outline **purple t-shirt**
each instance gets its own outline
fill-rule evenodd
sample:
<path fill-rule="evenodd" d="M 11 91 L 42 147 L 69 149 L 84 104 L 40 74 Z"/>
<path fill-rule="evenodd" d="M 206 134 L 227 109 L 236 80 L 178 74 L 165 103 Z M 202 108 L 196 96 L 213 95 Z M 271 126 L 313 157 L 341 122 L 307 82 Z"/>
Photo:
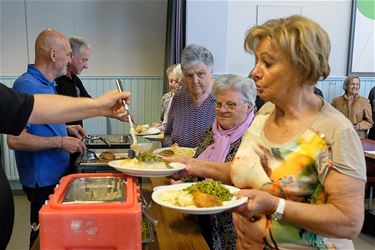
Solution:
<path fill-rule="evenodd" d="M 188 147 L 192 148 L 197 146 L 200 139 L 204 133 L 212 124 L 215 118 L 215 104 L 216 102 L 213 96 L 209 95 L 205 101 L 198 107 L 193 102 L 185 87 L 174 95 L 168 117 L 168 121 L 165 130 L 163 145 L 166 147 L 176 143 L 182 147 Z"/>

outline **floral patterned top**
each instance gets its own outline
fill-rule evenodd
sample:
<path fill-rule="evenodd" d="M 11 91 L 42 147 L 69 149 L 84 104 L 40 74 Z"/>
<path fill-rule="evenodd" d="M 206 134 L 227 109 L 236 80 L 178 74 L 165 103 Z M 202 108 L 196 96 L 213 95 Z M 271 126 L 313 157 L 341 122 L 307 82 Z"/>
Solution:
<path fill-rule="evenodd" d="M 322 109 L 308 126 L 290 141 L 284 144 L 275 144 L 267 140 L 263 133 L 264 124 L 274 110 L 274 104 L 268 103 L 262 107 L 249 129 L 245 134 L 241 145 L 234 160 L 233 165 L 239 162 L 253 161 L 247 166 L 237 166 L 242 167 L 254 166 L 262 168 L 250 173 L 259 180 L 258 170 L 266 173 L 270 181 L 263 184 L 262 189 L 285 199 L 312 204 L 322 204 L 327 202 L 323 184 L 326 176 L 330 168 L 352 177 L 366 180 L 365 161 L 361 143 L 350 122 L 328 103 L 324 102 Z M 266 246 L 271 248 L 286 249 L 354 249 L 351 240 L 327 238 L 285 221 L 274 221 L 268 218 L 266 223 L 262 220 L 248 223 L 248 227 L 258 228 L 265 225 L 263 238 Z M 260 160 L 267 156 L 268 169 L 263 169 Z M 247 181 L 252 181 L 250 177 Z"/>

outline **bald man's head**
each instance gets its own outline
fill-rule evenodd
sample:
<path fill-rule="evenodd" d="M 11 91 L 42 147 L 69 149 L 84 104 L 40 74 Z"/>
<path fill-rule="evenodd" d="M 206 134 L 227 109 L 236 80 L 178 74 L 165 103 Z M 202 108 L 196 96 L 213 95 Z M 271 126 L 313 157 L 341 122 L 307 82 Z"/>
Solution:
<path fill-rule="evenodd" d="M 49 28 L 42 31 L 38 36 L 35 42 L 35 65 L 40 66 L 42 65 L 48 68 L 51 72 L 47 73 L 57 77 L 66 74 L 67 65 L 71 59 L 71 48 L 68 40 L 63 34 L 58 31 Z"/>
<path fill-rule="evenodd" d="M 48 28 L 44 30 L 38 35 L 38 36 L 35 42 L 35 53 L 36 57 L 40 55 L 38 54 L 49 53 L 50 50 L 59 46 L 63 46 L 65 44 L 67 40 L 63 34 L 55 30 Z"/>

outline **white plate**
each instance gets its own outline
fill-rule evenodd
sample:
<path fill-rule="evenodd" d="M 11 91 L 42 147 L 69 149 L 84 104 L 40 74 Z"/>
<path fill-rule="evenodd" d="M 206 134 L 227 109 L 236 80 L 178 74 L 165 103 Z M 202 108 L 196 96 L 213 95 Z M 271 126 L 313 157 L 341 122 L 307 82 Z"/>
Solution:
<path fill-rule="evenodd" d="M 195 150 L 193 148 L 181 147 L 177 147 L 185 151 L 186 149 L 187 154 L 184 154 L 184 156 L 188 156 L 193 157 L 195 153 Z M 153 151 L 154 154 L 160 157 L 165 157 L 162 155 L 160 155 L 160 151 L 161 152 L 165 150 L 170 150 L 174 151 L 173 148 L 174 147 L 166 147 L 164 148 L 160 148 Z M 183 156 L 181 155 L 175 155 L 178 156 Z"/>
<path fill-rule="evenodd" d="M 162 141 L 164 138 L 164 134 L 160 133 L 161 134 L 154 135 L 150 135 L 142 136 L 145 138 L 151 141 Z"/>
<path fill-rule="evenodd" d="M 151 127 L 144 133 L 138 133 L 135 135 L 142 136 L 149 135 L 153 135 L 160 134 L 161 132 L 161 130 L 157 128 L 153 127 Z"/>
<path fill-rule="evenodd" d="M 162 177 L 169 176 L 173 174 L 186 168 L 186 165 L 182 163 L 173 162 L 168 164 L 174 168 L 168 169 L 145 169 L 134 167 L 134 164 L 128 163 L 128 164 L 123 162 L 123 160 L 118 160 L 114 161 L 111 161 L 107 164 L 110 166 L 121 172 L 130 176 L 145 177 Z"/>
<path fill-rule="evenodd" d="M 204 208 L 199 208 L 194 206 L 190 206 L 184 207 L 175 205 L 165 202 L 160 199 L 160 193 L 161 193 L 167 190 L 182 190 L 187 187 L 196 183 L 180 183 L 182 184 L 177 184 L 165 186 L 159 186 L 154 188 L 154 192 L 152 193 L 152 197 L 153 201 L 162 206 L 174 209 L 180 212 L 190 214 L 212 214 L 222 212 L 229 209 L 239 206 L 247 202 L 248 198 L 246 197 L 237 198 L 233 196 L 232 200 L 223 202 L 223 206 Z M 241 190 L 233 186 L 224 185 L 232 194 Z"/>

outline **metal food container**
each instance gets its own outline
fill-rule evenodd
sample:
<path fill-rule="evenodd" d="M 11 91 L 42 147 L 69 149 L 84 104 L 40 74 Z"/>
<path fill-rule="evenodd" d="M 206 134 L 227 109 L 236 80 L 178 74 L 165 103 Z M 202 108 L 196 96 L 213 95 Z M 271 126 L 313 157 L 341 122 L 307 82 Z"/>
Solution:
<path fill-rule="evenodd" d="M 132 178 L 119 173 L 92 173 L 90 174 L 75 174 L 66 176 L 61 179 L 59 185 L 54 189 L 54 194 L 50 196 L 47 204 L 43 205 L 39 213 L 40 225 L 40 249 L 142 249 L 142 209 L 139 201 L 140 197 L 140 193 L 139 188 Z"/>
<path fill-rule="evenodd" d="M 125 179 L 120 177 L 105 176 L 107 177 L 85 177 L 77 178 L 71 181 L 68 188 L 63 200 L 63 204 L 76 203 L 84 203 L 107 202 L 122 202 L 126 201 L 126 185 L 124 185 Z"/>
<path fill-rule="evenodd" d="M 84 142 L 89 149 L 105 149 L 112 148 L 119 149 L 124 148 L 129 149 L 131 144 L 132 144 L 132 139 L 129 133 L 124 135 L 120 134 L 116 134 L 118 135 L 91 135 L 90 138 L 86 138 L 85 137 Z"/>
<path fill-rule="evenodd" d="M 113 152 L 116 157 L 116 159 L 125 158 L 127 158 L 128 154 L 128 149 L 114 149 L 110 148 L 112 149 L 90 149 L 82 153 L 81 154 L 77 159 L 75 165 L 75 171 L 78 173 L 87 173 L 110 172 L 118 172 L 117 170 L 109 166 L 107 162 L 106 162 L 101 161 L 95 158 L 99 157 L 101 153 L 106 152 Z"/>

